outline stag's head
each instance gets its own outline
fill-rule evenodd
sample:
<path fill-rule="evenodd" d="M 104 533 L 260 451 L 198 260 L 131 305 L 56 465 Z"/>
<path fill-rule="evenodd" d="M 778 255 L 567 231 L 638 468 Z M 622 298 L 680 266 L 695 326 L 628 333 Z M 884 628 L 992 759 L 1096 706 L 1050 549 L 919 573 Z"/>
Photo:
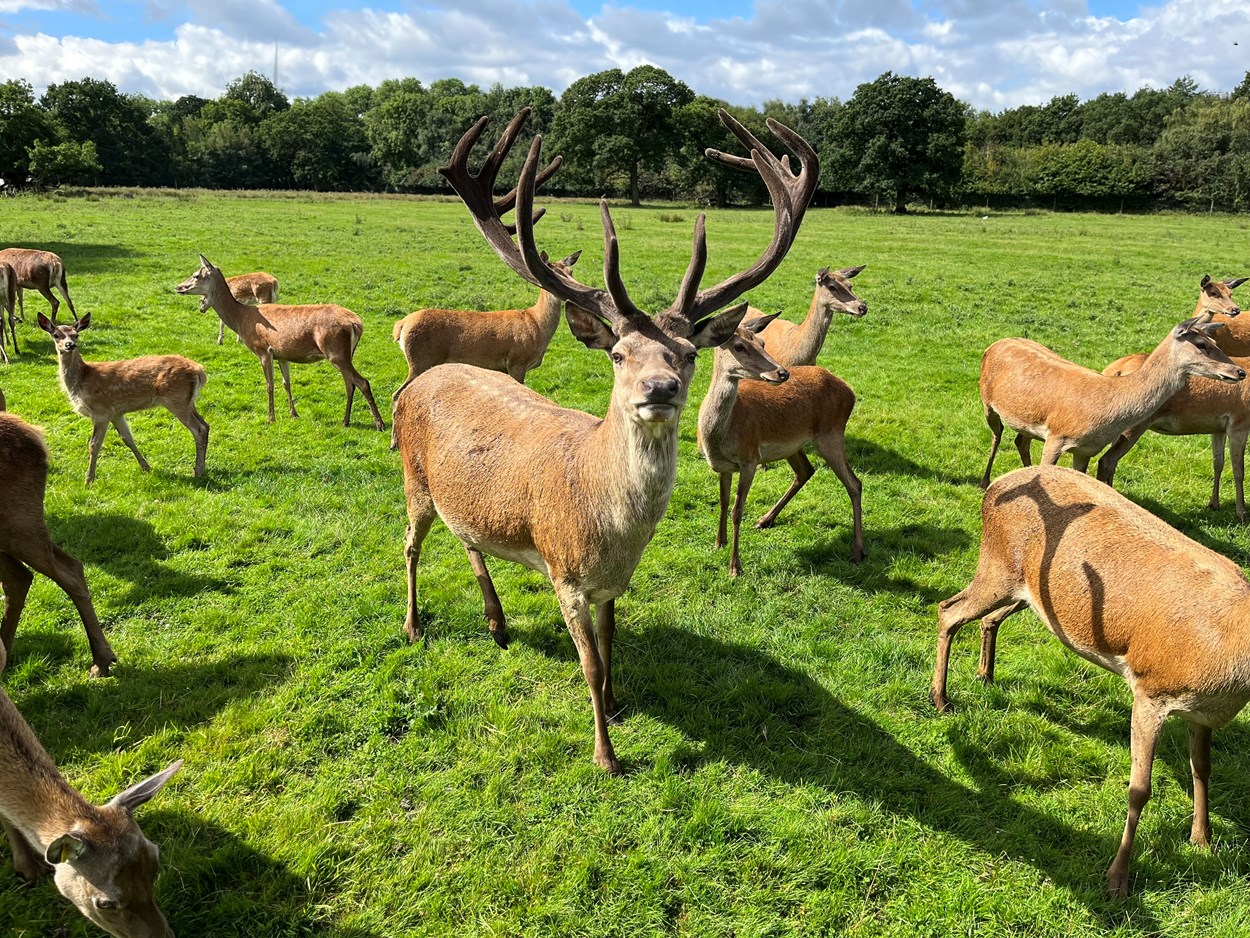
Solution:
<path fill-rule="evenodd" d="M 857 318 L 866 315 L 869 305 L 855 295 L 849 281 L 865 269 L 865 265 L 834 271 L 827 267 L 820 270 L 816 277 L 816 285 L 821 303 L 827 308 L 846 313 Z"/>
<path fill-rule="evenodd" d="M 1221 314 L 1231 318 L 1240 314 L 1240 307 L 1231 295 L 1231 291 L 1245 282 L 1246 278 L 1227 279 L 1222 281 L 1215 281 L 1208 275 L 1204 275 L 1200 283 L 1200 296 L 1198 312 L 1211 315 Z"/>
<path fill-rule="evenodd" d="M 483 116 L 460 140 L 448 165 L 440 168 L 467 206 L 479 230 L 499 256 L 520 276 L 564 300 L 570 329 L 583 344 L 608 352 L 614 371 L 613 401 L 635 420 L 658 434 L 675 427 L 686 398 L 698 350 L 723 344 L 730 339 L 745 313 L 745 303 L 720 313 L 740 295 L 767 279 L 790 248 L 819 176 L 816 152 L 800 136 L 774 120 L 767 121 L 769 129 L 799 156 L 800 171 L 792 172 L 788 157 L 777 157 L 727 112 L 720 111 L 721 120 L 748 149 L 749 159 L 709 149 L 706 156 L 723 165 L 759 173 L 770 192 L 776 217 L 773 239 L 755 264 L 710 288 L 699 289 L 707 258 L 704 214 L 696 220 L 692 258 L 672 306 L 653 317 L 633 303 L 621 278 L 618 241 L 606 200 L 600 202 L 604 236 L 604 289 L 588 287 L 547 260 L 534 241 L 534 225 L 544 212 L 533 208 L 536 189 L 560 168 L 560 156 L 540 171 L 541 136 L 535 136 L 515 188 L 500 198 L 493 197 L 495 178 L 529 115 L 527 107 L 512 120 L 476 175 L 468 170 L 468 158 L 489 120 Z M 515 209 L 515 223 L 503 223 L 502 214 Z"/>
<path fill-rule="evenodd" d="M 78 345 L 79 334 L 90 327 L 91 319 L 91 314 L 87 313 L 80 319 L 75 319 L 74 324 L 56 324 L 41 312 L 38 316 L 39 327 L 50 335 L 54 343 L 58 356 L 69 354 L 75 351 Z"/>
<path fill-rule="evenodd" d="M 173 938 L 173 934 L 156 901 L 154 890 L 159 858 L 159 849 L 145 837 L 133 817 L 133 812 L 157 793 L 182 766 L 180 759 L 165 769 L 119 794 L 104 806 L 94 809 L 70 830 L 57 837 L 47 848 L 45 859 L 54 868 L 56 888 L 85 916 L 116 938 Z"/>

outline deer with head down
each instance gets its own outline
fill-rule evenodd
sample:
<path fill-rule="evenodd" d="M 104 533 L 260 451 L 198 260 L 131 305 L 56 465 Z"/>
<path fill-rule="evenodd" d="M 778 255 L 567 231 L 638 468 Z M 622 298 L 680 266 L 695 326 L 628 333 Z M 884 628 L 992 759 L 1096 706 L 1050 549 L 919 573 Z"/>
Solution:
<path fill-rule="evenodd" d="M 606 202 L 601 203 L 606 289 L 589 288 L 544 260 L 535 243 L 533 205 L 542 140 L 535 136 L 515 189 L 496 201 L 493 195 L 494 180 L 530 112 L 527 107 L 514 118 L 476 176 L 468 170 L 468 157 L 487 126 L 484 117 L 462 137 L 443 172 L 466 204 L 480 232 L 503 261 L 522 278 L 564 300 L 571 331 L 587 347 L 604 351 L 613 365 L 613 390 L 604 419 L 560 407 L 505 375 L 461 364 L 440 365 L 416 377 L 396 400 L 395 422 L 403 467 L 409 521 L 406 544 L 409 640 L 418 641 L 424 632 L 417 611 L 416 573 L 422 544 L 436 516 L 460 539 L 478 579 L 493 638 L 506 647 L 505 617 L 482 555 L 487 554 L 524 564 L 549 576 L 589 687 L 595 726 L 594 762 L 612 774 L 621 771 L 607 731 L 621 713 L 611 685 L 615 606 L 667 506 L 676 474 L 678 427 L 699 349 L 718 345 L 732 336 L 747 306 L 716 313 L 769 276 L 790 249 L 818 178 L 816 153 L 798 134 L 770 119 L 767 126 L 800 157 L 798 174 L 723 110 L 720 118 L 750 152 L 750 159 L 708 150 L 709 157 L 725 165 L 758 172 L 770 190 L 776 222 L 771 243 L 754 265 L 711 287 L 699 289 L 707 258 L 704 215 L 696 220 L 693 256 L 671 308 L 653 318 L 634 305 L 621 278 L 618 242 Z M 515 225 L 504 224 L 500 215 L 515 205 Z M 557 157 L 542 175 L 554 173 L 561 159 Z"/>
<path fill-rule="evenodd" d="M 160 850 L 144 836 L 133 816 L 137 808 L 155 796 L 181 767 L 181 760 L 122 792 L 101 807 L 92 804 L 66 782 L 24 718 L 4 692 L 0 690 L 0 820 L 12 850 L 14 871 L 29 884 L 46 875 L 53 875 L 56 888 L 88 919 L 116 938 L 173 938 L 173 934 L 156 901 L 154 889 Z M 0 671 L 5 665 L 5 650 L 0 645 Z"/>
<path fill-rule="evenodd" d="M 55 321 L 60 303 L 52 291 L 53 286 L 60 291 L 72 314 L 77 318 L 76 310 L 68 292 L 64 263 L 57 254 L 43 250 L 20 248 L 0 249 L 0 264 L 10 264 L 16 275 L 16 293 L 19 310 L 19 319 L 24 321 L 24 289 L 37 289 L 51 305 L 51 319 Z"/>
<path fill-rule="evenodd" d="M 868 304 L 856 296 L 849 281 L 865 269 L 865 265 L 834 271 L 826 266 L 818 272 L 815 279 L 815 290 L 806 316 L 800 324 L 777 318 L 771 321 L 762 334 L 772 358 L 787 368 L 803 365 L 814 365 L 825 339 L 835 313 L 843 313 L 855 318 L 862 318 L 868 312 Z M 763 315 L 762 311 L 749 307 L 745 319 L 754 319 Z"/>

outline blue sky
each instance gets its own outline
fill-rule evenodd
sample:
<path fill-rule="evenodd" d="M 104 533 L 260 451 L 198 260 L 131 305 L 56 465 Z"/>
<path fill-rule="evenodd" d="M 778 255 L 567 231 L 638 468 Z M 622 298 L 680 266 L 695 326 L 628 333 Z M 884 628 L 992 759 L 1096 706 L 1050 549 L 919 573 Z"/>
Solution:
<path fill-rule="evenodd" d="M 608 68 L 654 63 L 701 92 L 743 104 L 824 96 L 847 99 L 857 85 L 887 71 L 933 77 L 940 86 L 978 107 L 995 110 L 1074 92 L 1083 97 L 1166 84 L 1188 73 L 1204 88 L 1229 91 L 1250 68 L 1250 0 L 908 0 L 528 0 L 138 0 L 0 0 L 0 79 L 24 78 L 36 87 L 88 76 L 112 80 L 120 89 L 167 99 L 190 93 L 215 98 L 228 82 L 252 68 L 270 75 L 277 42 L 280 86 L 293 98 L 409 75 L 428 82 L 450 76 L 485 85 L 544 85 L 559 93 L 576 77 Z"/>

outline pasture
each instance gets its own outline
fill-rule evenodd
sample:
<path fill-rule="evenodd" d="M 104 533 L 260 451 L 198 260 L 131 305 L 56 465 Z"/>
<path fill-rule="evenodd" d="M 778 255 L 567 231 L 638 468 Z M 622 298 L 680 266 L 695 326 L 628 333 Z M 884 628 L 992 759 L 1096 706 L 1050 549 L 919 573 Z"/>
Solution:
<path fill-rule="evenodd" d="M 865 562 L 850 564 L 850 510 L 845 492 L 824 466 L 767 532 L 743 525 L 743 577 L 727 577 L 728 550 L 714 551 L 717 484 L 695 447 L 695 418 L 712 362 L 703 352 L 682 422 L 680 467 L 669 510 L 619 606 L 614 676 L 627 719 L 611 733 L 626 774 L 612 779 L 594 766 L 588 693 L 548 581 L 511 563 L 490 563 L 513 637 L 506 652 L 488 638 L 478 589 L 459 543 L 437 524 L 423 551 L 418 584 L 429 640 L 411 648 L 403 638 L 405 520 L 400 464 L 358 398 L 351 428 L 342 428 L 343 382 L 327 363 L 291 367 L 298 418 L 267 424 L 261 364 L 174 288 L 207 255 L 227 276 L 263 268 L 279 278 L 283 303 L 337 302 L 359 313 L 366 327 L 355 359 L 390 423 L 390 394 L 407 372 L 390 334 L 395 319 L 423 305 L 483 309 L 530 305 L 536 292 L 499 263 L 458 203 L 396 199 L 251 198 L 198 193 L 81 199 L 4 199 L 0 241 L 59 252 L 79 314 L 93 314 L 80 348 L 88 361 L 176 351 L 204 364 L 209 376 L 199 407 L 211 427 L 205 478 L 191 479 L 191 436 L 164 410 L 134 414 L 129 423 L 154 471 L 145 475 L 111 432 L 92 488 L 83 487 L 90 423 L 72 412 L 57 382 L 53 345 L 33 322 L 46 303 L 29 291 L 21 352 L 0 374 L 9 409 L 44 428 L 52 457 L 47 512 L 55 539 L 85 564 L 97 609 L 120 659 L 111 679 L 89 680 L 87 643 L 71 604 L 51 582 L 37 577 L 3 684 L 71 783 L 99 801 L 179 757 L 185 768 L 137 817 L 163 855 L 157 896 L 179 936 L 653 935 L 1207 935 L 1243 933 L 1250 924 L 1250 739 L 1244 715 L 1213 738 L 1213 852 L 1187 845 L 1191 807 L 1185 728 L 1178 719 L 1164 731 L 1126 903 L 1105 900 L 1103 874 L 1122 832 L 1129 765 L 1129 694 L 1121 680 L 1070 655 L 1026 612 L 1002 633 L 996 685 L 977 684 L 975 630 L 961 632 L 951 663 L 952 715 L 937 717 L 927 699 L 936 637 L 935 603 L 966 586 L 977 563 L 981 474 L 990 443 L 976 388 L 981 351 L 998 337 L 1026 335 L 1091 368 L 1154 345 L 1193 308 L 1200 277 L 1250 274 L 1246 217 L 973 214 L 900 217 L 814 208 L 779 271 L 747 299 L 801 319 L 820 266 L 869 265 L 854 283 L 869 315 L 835 318 L 820 359 L 859 395 L 847 432 L 849 461 L 864 483 Z M 1209 513 L 1210 454 L 1206 439 L 1149 436 L 1120 465 L 1117 488 L 1199 541 L 1246 565 L 1250 538 L 1230 505 Z M 667 307 L 689 259 L 693 209 L 615 208 L 624 279 L 641 308 Z M 582 348 L 563 325 L 530 385 L 561 404 L 603 414 L 612 380 L 607 356 Z M 17 936 L 99 934 L 45 883 L 32 891 L 9 879 L 7 853 L 0 868 L 0 933 Z M 583 248 L 578 277 L 599 284 L 603 243 L 595 204 L 555 203 L 537 229 L 538 244 L 556 258 Z M 750 264 L 772 233 L 771 210 L 710 212 L 708 284 Z M 785 465 L 757 475 L 747 516 L 753 522 L 788 486 Z M 1019 464 L 1007 445 L 994 475 Z"/>

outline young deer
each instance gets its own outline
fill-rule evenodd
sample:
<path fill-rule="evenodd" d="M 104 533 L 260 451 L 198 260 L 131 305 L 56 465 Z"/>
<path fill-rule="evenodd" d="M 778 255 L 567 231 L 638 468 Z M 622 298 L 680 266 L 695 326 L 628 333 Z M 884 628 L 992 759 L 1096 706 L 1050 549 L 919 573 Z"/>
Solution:
<path fill-rule="evenodd" d="M 4 595 L 3 618 L 0 622 L 0 643 L 7 657 L 12 651 L 15 633 L 33 577 L 32 569 L 52 579 L 75 604 L 87 634 L 93 661 L 91 676 L 108 676 L 117 658 L 105 636 L 96 615 L 81 563 L 61 549 L 53 542 L 45 521 L 44 502 L 48 469 L 48 455 L 40 432 L 12 414 L 0 413 L 0 582 Z"/>
<path fill-rule="evenodd" d="M 255 305 L 276 303 L 278 298 L 278 280 L 266 272 L 253 272 L 227 278 L 226 282 L 232 295 L 242 303 Z M 222 345 L 224 340 L 225 321 L 219 318 L 219 326 L 216 344 Z M 208 297 L 202 296 L 200 302 L 200 313 L 206 312 L 209 306 Z M 236 342 L 241 340 L 236 333 Z"/>
<path fill-rule="evenodd" d="M 739 474 L 737 495 L 733 505 L 733 537 L 729 574 L 737 577 L 742 571 L 739 555 L 740 524 L 753 478 L 759 464 L 786 459 L 796 475 L 788 490 L 757 523 L 756 528 L 770 528 L 783 508 L 815 472 L 803 449 L 809 441 L 842 482 L 850 497 L 853 515 L 853 562 L 861 562 L 863 554 L 860 481 L 851 469 L 845 455 L 845 428 L 856 399 L 850 386 L 823 368 L 802 365 L 787 371 L 765 349 L 764 336 L 777 314 L 744 322 L 731 340 L 715 350 L 712 379 L 698 416 L 698 443 L 710 467 L 720 475 L 720 508 L 716 548 L 725 547 L 728 510 L 734 472 Z"/>
<path fill-rule="evenodd" d="M 993 435 L 991 451 L 980 486 L 988 487 L 993 464 L 1005 425 L 1017 431 L 1016 446 L 1025 465 L 1031 464 L 1030 444 L 1033 439 L 1045 440 L 1041 463 L 1054 465 L 1065 452 L 1073 452 L 1073 467 L 1084 473 L 1091 458 L 1115 442 L 1121 433 L 1151 415 L 1193 375 L 1240 382 L 1247 372 L 1221 351 L 1210 336 L 1216 327 L 1204 315 L 1184 321 L 1171 330 L 1136 373 L 1123 377 L 1111 377 L 1068 361 L 1034 341 L 1016 338 L 1001 339 L 988 348 L 983 357 L 979 382 L 985 417 Z"/>
<path fill-rule="evenodd" d="M 121 793 L 102 806 L 93 805 L 66 782 L 24 718 L 4 692 L 0 690 L 0 820 L 12 850 L 14 871 L 29 884 L 50 873 L 59 892 L 92 922 L 118 938 L 173 938 L 173 934 L 156 901 L 154 888 L 160 850 L 145 837 L 133 817 L 135 810 L 154 796 L 182 766 L 181 760 Z M 0 648 L 0 670 L 4 663 L 4 652 Z"/>
<path fill-rule="evenodd" d="M 801 324 L 779 319 L 773 321 L 762 334 L 772 357 L 785 367 L 814 364 L 824 342 L 834 314 L 840 312 L 856 318 L 864 317 L 868 310 L 868 304 L 856 296 L 848 281 L 865 269 L 865 265 L 834 271 L 827 267 L 820 270 L 815 279 L 816 288 L 807 314 Z M 755 318 L 764 314 L 753 308 L 748 308 L 747 318 Z"/>
<path fill-rule="evenodd" d="M 397 400 L 395 418 L 404 474 L 409 523 L 405 548 L 408 592 L 407 635 L 414 642 L 424 634 L 417 612 L 416 575 L 421 546 L 436 516 L 461 540 L 481 587 L 492 636 L 506 646 L 505 618 L 482 554 L 513 560 L 546 574 L 551 580 L 590 691 L 595 723 L 594 761 L 611 774 L 621 771 L 606 728 L 620 715 L 610 674 L 616 598 L 622 595 L 668 503 L 676 473 L 679 421 L 699 350 L 730 339 L 747 306 L 715 314 L 741 294 L 762 282 L 779 264 L 791 246 L 819 176 L 816 154 L 800 136 L 770 118 L 769 129 L 800 156 L 797 175 L 724 110 L 720 118 L 751 153 L 750 160 L 709 150 L 707 156 L 724 165 L 757 171 L 769 189 L 776 215 L 772 243 L 754 265 L 711 288 L 698 289 L 707 259 L 704 215 L 695 222 L 694 254 L 672 307 L 654 319 L 635 306 L 621 280 L 618 243 L 606 202 L 600 203 L 605 241 L 605 290 L 589 288 L 545 263 L 535 244 L 533 204 L 542 137 L 535 137 L 515 190 L 497 200 L 491 194 L 497 174 L 529 114 L 527 107 L 514 118 L 476 176 L 468 171 L 468 157 L 488 122 L 483 117 L 462 137 L 443 172 L 468 207 L 478 228 L 502 260 L 524 279 L 564 300 L 570 329 L 584 345 L 607 352 L 615 373 L 611 401 L 604 419 L 560 407 L 505 375 L 461 364 L 440 365 L 415 378 Z M 515 227 L 500 219 L 515 204 Z M 559 156 L 543 173 L 555 173 Z"/>
<path fill-rule="evenodd" d="M 60 382 L 76 412 L 93 420 L 93 432 L 90 442 L 90 459 L 85 481 L 90 485 L 94 480 L 98 456 L 110 424 L 114 426 L 144 472 L 150 469 L 133 438 L 125 414 L 159 406 L 168 410 L 192 433 L 196 449 L 193 474 L 197 477 L 204 475 L 209 426 L 196 408 L 196 400 L 207 380 L 205 370 L 197 363 L 180 355 L 155 355 L 114 362 L 85 362 L 78 349 L 79 334 L 89 328 L 92 317 L 89 313 L 72 325 L 56 325 L 41 313 L 38 318 L 40 327 L 52 337 L 58 356 Z"/>
<path fill-rule="evenodd" d="M 1174 395 L 1148 420 L 1124 432 L 1098 461 L 1098 479 L 1112 485 L 1118 463 L 1149 428 L 1167 435 L 1211 434 L 1213 485 L 1209 509 L 1218 510 L 1220 481 L 1224 465 L 1226 439 L 1232 456 L 1238 518 L 1246 521 L 1243 486 L 1245 446 L 1250 429 L 1250 386 L 1242 384 L 1232 388 L 1216 382 L 1187 380 L 1181 389 Z M 1231 298 L 1230 291 L 1245 282 L 1245 278 L 1215 281 L 1204 275 L 1197 309 L 1209 314 L 1223 316 L 1215 324 L 1225 327 L 1213 335 L 1221 349 L 1245 369 L 1250 354 L 1250 331 L 1237 317 L 1241 310 Z M 1121 357 L 1103 370 L 1105 375 L 1122 376 L 1138 370 L 1149 356 L 1145 352 Z"/>
<path fill-rule="evenodd" d="M 11 335 L 15 355 L 19 352 L 16 329 L 15 314 L 15 297 L 17 286 L 17 274 L 9 264 L 0 262 L 0 362 L 7 364 L 9 360 L 5 347 L 5 324 L 6 318 Z"/>
<path fill-rule="evenodd" d="M 60 303 L 52 292 L 53 287 L 59 290 L 72 314 L 77 318 L 76 310 L 69 294 L 63 261 L 54 253 L 40 250 L 19 248 L 0 249 L 0 264 L 9 264 L 17 274 L 16 293 L 20 312 L 18 318 L 24 321 L 24 306 L 23 289 L 37 289 L 51 304 L 51 318 L 55 321 Z"/>
<path fill-rule="evenodd" d="M 1205 847 L 1211 842 L 1208 800 L 1211 730 L 1228 724 L 1250 698 L 1250 583 L 1235 563 L 1191 540 L 1103 484 L 1072 470 L 1051 466 L 1017 470 L 996 480 L 985 494 L 982 511 L 983 534 L 976 576 L 965 590 L 939 604 L 939 633 L 931 698 L 938 711 L 949 710 L 946 687 L 951 640 L 963 625 L 981 618 L 982 637 L 981 676 L 992 681 L 996 633 L 1003 620 L 1027 606 L 1037 614 L 1063 644 L 1083 658 L 1122 676 L 1132 690 L 1131 752 L 1132 764 L 1127 819 L 1120 847 L 1107 872 L 1108 892 L 1121 897 L 1127 894 L 1130 854 L 1139 817 L 1151 794 L 1151 771 L 1158 736 L 1168 714 L 1181 713 L 1188 722 L 1195 805 L 1191 841 Z"/>
<path fill-rule="evenodd" d="M 174 289 L 180 294 L 196 294 L 206 298 L 201 309 L 212 307 L 226 325 L 234 331 L 260 360 L 264 371 L 268 396 L 268 421 L 275 421 L 273 365 L 277 360 L 292 417 L 297 417 L 290 386 L 289 363 L 309 363 L 326 359 L 339 371 L 345 381 L 346 395 L 344 426 L 349 426 L 355 391 L 359 389 L 365 398 L 379 431 L 386 429 L 372 394 L 370 384 L 354 367 L 353 356 L 363 331 L 363 323 L 355 313 L 341 306 L 330 304 L 291 305 L 265 304 L 255 307 L 239 302 L 230 291 L 225 276 L 200 253 L 201 268 Z"/>

